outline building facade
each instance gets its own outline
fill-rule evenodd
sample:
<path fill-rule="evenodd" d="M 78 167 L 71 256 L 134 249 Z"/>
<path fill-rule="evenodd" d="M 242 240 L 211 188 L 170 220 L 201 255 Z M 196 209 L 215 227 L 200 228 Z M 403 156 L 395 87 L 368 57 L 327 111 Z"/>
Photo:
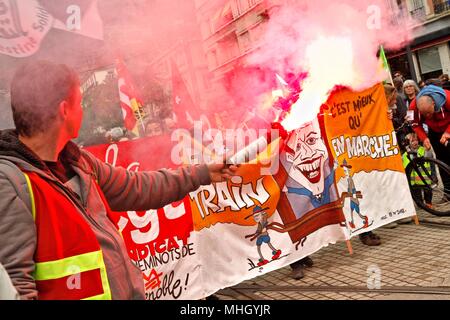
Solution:
<path fill-rule="evenodd" d="M 268 16 L 269 9 L 287 2 L 289 0 L 237 0 L 217 1 L 195 0 L 198 20 L 200 24 L 204 48 L 209 70 L 212 74 L 214 83 L 225 77 L 228 73 L 233 72 L 234 67 L 240 63 L 245 55 L 254 50 Z M 388 52 L 388 58 L 393 71 L 401 71 L 407 78 L 414 78 L 418 81 L 437 77 L 441 74 L 450 72 L 450 50 L 449 46 L 450 34 L 450 1 L 446 0 L 386 0 L 393 11 L 399 9 L 403 9 L 416 20 L 413 30 L 414 43 L 398 52 Z M 209 89 L 215 93 L 218 89 L 213 86 Z"/>
<path fill-rule="evenodd" d="M 262 104 L 257 100 L 261 93 L 242 90 L 242 85 L 248 86 L 252 91 L 251 82 L 253 77 L 264 76 L 264 72 L 253 66 L 248 65 L 245 58 L 253 51 L 258 50 L 260 41 L 269 18 L 269 13 L 290 0 L 231 0 L 219 1 L 195 0 L 198 20 L 200 24 L 204 52 L 210 79 L 209 87 L 205 94 L 210 110 L 215 110 L 212 117 L 218 127 L 237 128 L 248 123 L 250 118 L 252 124 L 266 118 L 256 107 Z M 262 119 L 254 120 L 255 114 Z M 264 120 L 259 126 L 266 126 Z M 243 77 L 250 80 L 244 82 Z"/>
<path fill-rule="evenodd" d="M 446 0 L 388 0 L 391 6 L 405 9 L 417 22 L 413 29 L 413 34 L 414 40 L 410 46 L 398 52 L 391 52 L 387 54 L 390 65 L 393 72 L 400 71 L 407 77 L 417 81 L 440 77 L 441 74 L 450 74 L 450 1 Z"/>

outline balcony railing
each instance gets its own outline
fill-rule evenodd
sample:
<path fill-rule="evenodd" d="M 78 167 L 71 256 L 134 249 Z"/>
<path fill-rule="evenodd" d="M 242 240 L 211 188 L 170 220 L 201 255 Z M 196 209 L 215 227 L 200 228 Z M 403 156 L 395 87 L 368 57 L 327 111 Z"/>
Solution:
<path fill-rule="evenodd" d="M 417 8 L 411 11 L 410 12 L 411 17 L 417 20 L 424 20 L 426 17 L 426 11 L 425 6 L 424 6 Z"/>
<path fill-rule="evenodd" d="M 434 13 L 436 14 L 440 14 L 445 12 L 450 11 L 450 0 L 435 0 L 431 1 L 433 2 Z"/>

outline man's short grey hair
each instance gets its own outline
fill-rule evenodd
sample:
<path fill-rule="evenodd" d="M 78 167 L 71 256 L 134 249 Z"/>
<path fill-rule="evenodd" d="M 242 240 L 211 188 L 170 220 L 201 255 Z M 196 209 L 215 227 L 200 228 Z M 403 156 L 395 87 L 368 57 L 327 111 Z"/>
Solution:
<path fill-rule="evenodd" d="M 19 134 L 24 136 L 31 137 L 38 133 L 45 132 L 50 124 L 56 119 L 59 105 L 63 100 L 72 101 L 74 95 L 75 89 L 79 87 L 80 82 L 77 73 L 71 68 L 65 65 L 46 61 L 31 61 L 19 67 L 16 71 L 11 83 L 11 105 L 14 123 Z"/>
<path fill-rule="evenodd" d="M 432 104 L 434 101 L 431 97 L 427 95 L 422 95 L 424 96 L 419 97 L 417 101 L 417 105 L 419 108 L 419 102 L 424 101 L 428 102 L 427 103 L 427 105 Z"/>

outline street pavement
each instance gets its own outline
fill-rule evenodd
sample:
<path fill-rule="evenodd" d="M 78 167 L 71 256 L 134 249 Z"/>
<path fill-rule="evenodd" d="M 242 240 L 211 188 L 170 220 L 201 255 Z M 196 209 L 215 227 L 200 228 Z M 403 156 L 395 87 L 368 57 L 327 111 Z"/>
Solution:
<path fill-rule="evenodd" d="M 367 300 L 371 299 L 384 300 L 414 299 L 419 300 L 450 300 L 450 217 L 436 217 L 422 210 L 417 210 L 421 222 L 418 226 L 413 223 L 400 225 L 395 229 L 380 228 L 374 231 L 382 238 L 382 245 L 375 247 L 369 247 L 362 244 L 357 237 L 352 239 L 353 255 L 349 255 L 345 242 L 323 248 L 311 256 L 314 261 L 314 267 L 305 270 L 305 277 L 301 280 L 290 279 L 290 268 L 286 267 L 241 283 L 233 287 L 219 291 L 216 295 L 222 300 Z"/>

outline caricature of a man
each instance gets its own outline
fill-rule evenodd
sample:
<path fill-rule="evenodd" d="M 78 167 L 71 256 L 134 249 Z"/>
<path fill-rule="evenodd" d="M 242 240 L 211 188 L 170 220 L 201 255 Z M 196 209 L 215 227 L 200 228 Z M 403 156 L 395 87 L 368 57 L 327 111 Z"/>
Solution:
<path fill-rule="evenodd" d="M 256 241 L 257 249 L 259 256 L 259 261 L 257 265 L 260 266 L 267 264 L 269 261 L 265 259 L 262 253 L 261 248 L 262 244 L 266 243 L 272 251 L 272 260 L 278 259 L 281 254 L 281 250 L 277 249 L 271 244 L 271 240 L 267 228 L 268 223 L 267 212 L 262 207 L 256 206 L 253 210 L 253 215 L 252 213 L 253 219 L 258 223 L 256 232 L 252 236 L 251 234 L 253 240 L 256 236 Z"/>
<path fill-rule="evenodd" d="M 350 198 L 351 220 L 349 223 L 350 228 L 354 229 L 355 227 L 353 216 L 353 212 L 355 211 L 359 217 L 363 220 L 364 224 L 363 228 L 368 228 L 368 217 L 361 214 L 360 211 L 358 195 L 354 181 L 350 174 L 352 166 L 347 163 L 345 158 L 341 167 L 343 168 L 345 175 L 347 179 L 347 185 L 348 183 L 347 192 Z"/>
<path fill-rule="evenodd" d="M 285 156 L 280 157 L 283 165 L 288 171 L 289 178 L 287 179 L 284 191 L 287 191 L 287 196 L 292 206 L 297 219 L 301 217 L 308 212 L 331 202 L 337 200 L 337 192 L 334 186 L 334 174 L 337 164 L 332 168 L 329 164 L 329 155 L 325 144 L 322 138 L 319 123 L 316 118 L 314 121 L 307 123 L 302 127 L 296 130 L 295 134 L 288 140 Z"/>

